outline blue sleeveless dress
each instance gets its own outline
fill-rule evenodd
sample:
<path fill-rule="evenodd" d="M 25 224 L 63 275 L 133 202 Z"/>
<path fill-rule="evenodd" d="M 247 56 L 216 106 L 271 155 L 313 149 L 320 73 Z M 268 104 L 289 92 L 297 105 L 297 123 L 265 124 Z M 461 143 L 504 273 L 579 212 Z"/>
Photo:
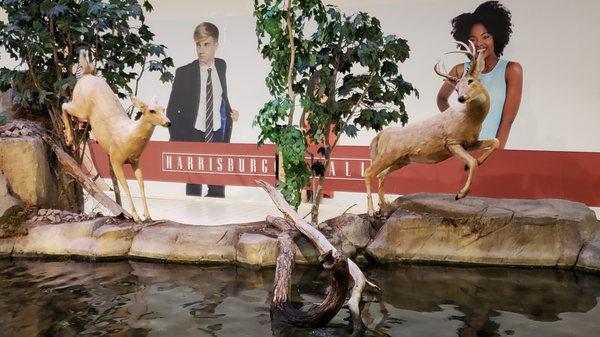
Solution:
<path fill-rule="evenodd" d="M 492 71 L 480 74 L 481 81 L 486 88 L 490 96 L 490 109 L 482 125 L 482 128 L 479 136 L 479 140 L 495 138 L 502 118 L 503 109 L 506 96 L 506 89 L 505 70 L 509 60 L 499 59 Z M 470 66 L 470 62 L 466 62 L 464 65 L 464 73 Z"/>

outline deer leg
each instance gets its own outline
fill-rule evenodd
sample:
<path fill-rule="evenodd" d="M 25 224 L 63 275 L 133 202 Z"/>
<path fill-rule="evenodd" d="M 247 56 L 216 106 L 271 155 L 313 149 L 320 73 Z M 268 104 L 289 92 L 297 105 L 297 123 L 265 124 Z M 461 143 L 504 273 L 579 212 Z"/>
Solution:
<path fill-rule="evenodd" d="M 135 222 L 140 222 L 140 219 L 136 211 L 127 182 L 123 171 L 122 164 L 119 163 L 112 159 L 111 155 L 111 164 L 115 173 L 115 175 L 122 186 L 126 193 L 131 206 L 131 213 L 133 218 Z"/>
<path fill-rule="evenodd" d="M 468 193 L 470 191 L 472 180 L 478 165 L 477 160 L 470 155 L 461 145 L 457 144 L 450 144 L 446 146 L 452 154 L 460 159 L 468 165 L 469 171 L 468 177 L 466 182 L 464 186 L 458 193 L 455 198 L 457 200 L 465 197 Z"/>
<path fill-rule="evenodd" d="M 368 214 L 373 217 L 374 214 L 374 210 L 372 198 L 371 187 L 371 179 L 390 166 L 390 163 L 386 163 L 377 159 L 372 162 L 371 166 L 368 167 L 365 172 L 365 181 L 367 194 L 368 208 Z"/>
<path fill-rule="evenodd" d="M 383 183 L 385 178 L 388 174 L 405 166 L 409 163 L 404 161 L 398 161 L 400 162 L 396 162 L 378 174 L 377 177 L 379 181 L 378 187 L 379 205 L 380 209 L 382 207 L 381 206 L 385 204 L 385 199 L 383 187 Z"/>
<path fill-rule="evenodd" d="M 134 171 L 139 187 L 141 195 L 142 196 L 144 217 L 146 221 L 148 221 L 152 220 L 150 216 L 145 193 L 144 183 L 141 170 L 138 162 L 136 162 L 131 164 L 132 167 Z"/>
<path fill-rule="evenodd" d="M 490 156 L 492 152 L 498 148 L 500 144 L 498 140 L 499 139 L 493 138 L 492 139 L 482 140 L 477 142 L 473 147 L 469 148 L 470 151 L 475 151 L 481 149 L 487 149 L 477 160 L 478 165 L 481 165 Z"/>
<path fill-rule="evenodd" d="M 61 106 L 62 114 L 63 115 L 61 115 L 65 130 L 64 129 L 65 135 L 65 137 L 67 146 L 72 146 L 73 144 L 74 139 L 72 126 L 68 116 L 70 114 L 71 103 L 63 103 Z"/>

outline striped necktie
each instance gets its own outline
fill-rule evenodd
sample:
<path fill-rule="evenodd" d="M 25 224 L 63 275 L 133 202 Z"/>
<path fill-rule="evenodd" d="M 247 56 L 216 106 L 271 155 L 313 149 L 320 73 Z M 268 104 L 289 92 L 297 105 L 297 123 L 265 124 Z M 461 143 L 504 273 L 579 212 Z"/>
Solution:
<path fill-rule="evenodd" d="M 205 142 L 211 142 L 213 138 L 214 134 L 213 127 L 213 96 L 212 79 L 211 75 L 212 69 L 208 68 L 208 72 L 206 88 L 206 125 L 205 138 Z"/>

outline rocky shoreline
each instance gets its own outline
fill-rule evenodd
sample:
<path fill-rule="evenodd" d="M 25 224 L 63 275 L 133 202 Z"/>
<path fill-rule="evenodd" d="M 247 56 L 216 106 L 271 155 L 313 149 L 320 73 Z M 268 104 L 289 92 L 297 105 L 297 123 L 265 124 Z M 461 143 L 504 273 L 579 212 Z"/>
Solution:
<path fill-rule="evenodd" d="M 372 221 L 365 215 L 345 214 L 320 224 L 318 228 L 334 246 L 350 257 L 360 257 L 378 263 L 414 263 L 562 268 L 600 272 L 600 223 L 592 210 L 582 203 L 554 199 L 528 200 L 470 197 L 457 201 L 450 195 L 421 193 L 401 197 L 386 207 L 386 215 Z M 278 250 L 276 237 L 269 236 L 266 222 L 212 226 L 185 225 L 166 220 L 139 223 L 108 217 L 101 217 L 55 210 L 55 183 L 51 181 L 45 147 L 38 136 L 0 137 L 0 257 L 39 256 L 55 257 L 68 256 L 92 260 L 128 258 L 180 263 L 210 263 L 239 264 L 266 267 L 275 265 Z M 301 238 L 297 243 L 296 263 L 316 263 L 317 253 L 310 242 Z M 26 216 L 21 227 L 17 221 Z M 19 206 L 25 210 L 19 213 Z"/>
<path fill-rule="evenodd" d="M 561 200 L 524 200 L 469 197 L 455 202 L 450 195 L 430 194 L 415 194 L 399 198 L 392 204 L 395 209 L 379 230 L 374 230 L 366 215 L 346 214 L 320 224 L 319 228 L 332 243 L 350 257 L 360 255 L 378 263 L 412 263 L 562 268 L 600 272 L 600 224 L 592 210 L 580 203 Z M 261 232 L 268 226 L 266 222 L 212 226 L 189 225 L 166 221 L 155 221 L 141 224 L 107 217 L 99 217 L 79 222 L 43 223 L 38 220 L 28 226 L 26 235 L 0 239 L 0 256 L 13 257 L 68 256 L 92 260 L 137 259 L 179 263 L 197 263 L 240 264 L 261 267 L 274 267 L 277 255 L 277 240 Z M 317 264 L 317 252 L 308 241 L 299 239 L 296 263 Z"/>

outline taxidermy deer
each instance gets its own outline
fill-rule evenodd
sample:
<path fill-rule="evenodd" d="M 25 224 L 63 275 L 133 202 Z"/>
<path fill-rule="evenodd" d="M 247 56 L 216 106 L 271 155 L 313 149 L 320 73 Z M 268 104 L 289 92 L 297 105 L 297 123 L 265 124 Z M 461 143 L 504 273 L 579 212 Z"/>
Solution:
<path fill-rule="evenodd" d="M 473 42 L 470 47 L 461 42 L 457 42 L 466 49 L 448 53 L 459 53 L 467 55 L 471 62 L 471 66 L 460 79 L 449 75 L 439 70 L 439 61 L 434 67 L 434 71 L 439 75 L 455 83 L 458 96 L 459 105 L 451 106 L 443 112 L 423 121 L 404 127 L 390 127 L 380 132 L 373 140 L 370 145 L 372 164 L 365 172 L 365 179 L 368 203 L 368 211 L 371 216 L 374 212 L 371 191 L 371 180 L 375 175 L 378 179 L 379 207 L 385 203 L 383 187 L 383 181 L 388 174 L 411 163 L 437 163 L 454 156 L 462 160 L 469 171 L 466 183 L 456 196 L 457 200 L 466 196 L 470 190 L 473 177 L 478 166 L 482 164 L 499 145 L 497 138 L 482 140 L 478 139 L 482 124 L 489 110 L 490 104 L 490 98 L 486 89 L 480 81 L 480 74 L 484 67 L 484 59 L 483 54 L 476 51 Z M 473 151 L 486 148 L 487 149 L 479 158 L 475 159 L 466 151 Z"/>
<path fill-rule="evenodd" d="M 73 98 L 71 102 L 62 104 L 62 119 L 64 123 L 67 145 L 71 146 L 73 142 L 73 132 L 68 115 L 88 121 L 96 139 L 109 156 L 111 165 L 119 182 L 125 190 L 132 209 L 132 217 L 136 222 L 140 220 L 135 208 L 125 177 L 123 169 L 123 164 L 130 164 L 134 172 L 138 182 L 143 202 L 145 220 L 151 220 L 148 209 L 141 169 L 139 165 L 139 159 L 157 125 L 168 127 L 172 124 L 164 113 L 164 108 L 158 105 L 155 99 L 148 105 L 130 94 L 132 104 L 140 110 L 137 116 L 141 116 L 138 121 L 131 120 L 116 96 L 104 79 L 94 75 L 94 69 L 90 62 L 86 51 L 82 50 L 79 56 L 79 61 L 83 71 L 83 76 L 77 81 L 73 91 Z"/>

